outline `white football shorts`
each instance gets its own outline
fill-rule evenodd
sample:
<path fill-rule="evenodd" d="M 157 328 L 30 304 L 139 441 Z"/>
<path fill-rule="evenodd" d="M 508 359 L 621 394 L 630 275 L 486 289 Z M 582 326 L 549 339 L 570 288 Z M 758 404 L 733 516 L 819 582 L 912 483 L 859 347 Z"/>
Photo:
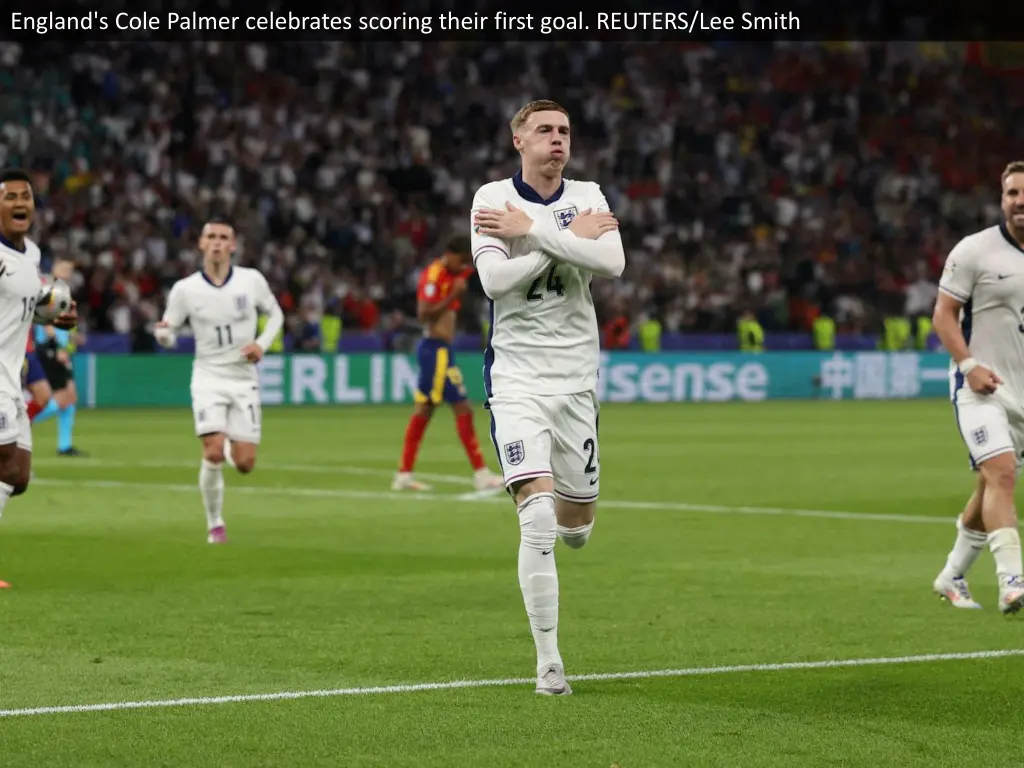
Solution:
<path fill-rule="evenodd" d="M 490 397 L 491 434 L 507 488 L 518 482 L 539 477 L 553 477 L 556 496 L 569 501 L 584 503 L 595 501 L 599 494 L 600 465 L 598 439 L 599 403 L 595 392 L 541 396 L 517 394 Z"/>
<path fill-rule="evenodd" d="M 976 470 L 985 461 L 1005 453 L 1013 453 L 1020 468 L 1024 454 L 1024 404 L 1019 403 L 1004 385 L 999 387 L 992 395 L 977 394 L 965 386 L 956 391 L 953 397 L 954 410 L 960 432 L 969 452 L 971 468 Z"/>
<path fill-rule="evenodd" d="M 192 382 L 191 391 L 196 436 L 218 433 L 224 433 L 231 441 L 259 444 L 261 436 L 261 403 L 258 383 L 247 381 L 201 381 Z"/>
<path fill-rule="evenodd" d="M 8 395 L 0 395 L 0 445 L 16 444 L 20 448 L 32 452 L 32 433 L 25 403 L 22 397 L 12 397 Z"/>

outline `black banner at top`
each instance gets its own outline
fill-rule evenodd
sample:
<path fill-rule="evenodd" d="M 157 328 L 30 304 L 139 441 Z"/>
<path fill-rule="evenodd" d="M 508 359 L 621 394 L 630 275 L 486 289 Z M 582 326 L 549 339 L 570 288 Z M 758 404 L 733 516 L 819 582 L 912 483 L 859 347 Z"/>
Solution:
<path fill-rule="evenodd" d="M 1007 23 L 1007 6 L 990 3 L 914 0 L 721 0 L 669 2 L 654 0 L 625 0 L 619 3 L 510 3 L 493 0 L 416 0 L 349 3 L 289 2 L 282 0 L 61 0 L 42 4 L 27 0 L 6 0 L 0 9 L 0 38 L 29 44 L 33 42 L 144 41 L 201 40 L 278 42 L 328 40 L 361 42 L 388 41 L 574 41 L 597 40 L 680 43 L 814 41 L 1011 41 L 1021 39 L 1020 25 Z"/>

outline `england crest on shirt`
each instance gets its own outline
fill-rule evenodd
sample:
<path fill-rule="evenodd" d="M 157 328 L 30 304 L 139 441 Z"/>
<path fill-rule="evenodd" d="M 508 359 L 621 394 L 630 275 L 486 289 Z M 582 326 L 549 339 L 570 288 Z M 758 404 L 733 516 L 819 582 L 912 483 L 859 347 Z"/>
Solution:
<path fill-rule="evenodd" d="M 552 211 L 560 230 L 567 229 L 577 215 L 578 211 L 575 205 L 568 207 Z"/>

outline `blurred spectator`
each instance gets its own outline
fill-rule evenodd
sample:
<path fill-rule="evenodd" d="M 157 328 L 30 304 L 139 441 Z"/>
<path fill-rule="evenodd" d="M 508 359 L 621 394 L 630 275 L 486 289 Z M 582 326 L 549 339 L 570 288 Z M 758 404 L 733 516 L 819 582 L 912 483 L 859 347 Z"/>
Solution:
<path fill-rule="evenodd" d="M 294 350 L 304 352 L 317 352 L 321 350 L 322 343 L 320 322 L 322 314 L 314 301 L 307 301 L 303 306 L 303 316 L 295 337 Z"/>
<path fill-rule="evenodd" d="M 442 237 L 466 227 L 470 197 L 477 186 L 515 171 L 507 120 L 530 99 L 554 97 L 571 110 L 574 126 L 573 159 L 566 175 L 598 180 L 620 222 L 628 260 L 623 281 L 594 281 L 593 291 L 605 324 L 613 302 L 630 327 L 644 312 L 661 317 L 665 331 L 734 331 L 741 304 L 768 330 L 808 330 L 823 312 L 835 317 L 840 331 L 878 328 L 885 314 L 926 312 L 946 253 L 962 235 L 998 220 L 998 178 L 1003 165 L 1021 154 L 1024 89 L 977 63 L 983 60 L 956 44 L 860 43 L 748 45 L 573 43 L 181 43 L 134 45 L 91 43 L 71 48 L 0 43 L 0 58 L 17 77 L 3 77 L 0 105 L 0 163 L 23 165 L 35 174 L 39 205 L 37 234 L 50 258 L 71 255 L 81 269 L 80 312 L 91 331 L 142 333 L 173 281 L 198 267 L 196 240 L 203 220 L 215 213 L 231 218 L 239 232 L 240 260 L 265 272 L 304 345 L 314 343 L 302 330 L 307 306 L 341 302 L 345 332 L 380 330 L 396 345 L 414 316 L 416 278 Z M 474 328 L 482 314 L 469 305 L 459 321 Z"/>
<path fill-rule="evenodd" d="M 611 350 L 623 350 L 629 347 L 631 332 L 629 320 L 625 310 L 624 303 L 620 300 L 616 300 L 611 303 L 608 322 L 604 325 L 602 347 Z"/>

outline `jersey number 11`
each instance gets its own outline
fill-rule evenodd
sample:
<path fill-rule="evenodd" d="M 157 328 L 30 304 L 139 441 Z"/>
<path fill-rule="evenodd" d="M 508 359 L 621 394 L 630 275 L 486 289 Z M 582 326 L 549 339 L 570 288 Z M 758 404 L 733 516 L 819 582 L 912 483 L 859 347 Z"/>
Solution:
<path fill-rule="evenodd" d="M 217 333 L 218 347 L 224 347 L 226 342 L 229 346 L 233 344 L 231 324 L 227 325 L 214 327 Z"/>

